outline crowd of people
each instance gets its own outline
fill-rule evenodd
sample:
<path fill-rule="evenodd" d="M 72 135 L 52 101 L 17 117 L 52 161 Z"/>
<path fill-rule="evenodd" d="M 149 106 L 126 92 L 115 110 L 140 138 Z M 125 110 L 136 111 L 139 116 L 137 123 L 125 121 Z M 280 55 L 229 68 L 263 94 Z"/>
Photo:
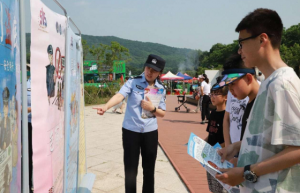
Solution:
<path fill-rule="evenodd" d="M 235 29 L 239 34 L 239 48 L 236 54 L 229 56 L 223 67 L 222 76 L 218 77 L 217 83 L 210 86 L 206 73 L 199 76 L 200 81 L 196 96 L 199 102 L 195 112 L 201 110 L 201 124 L 207 124 L 208 135 L 204 140 L 212 146 L 218 143 L 223 147 L 219 151 L 222 161 L 227 160 L 233 163 L 235 167 L 228 169 L 220 169 L 222 173 L 212 176 L 207 172 L 207 179 L 210 191 L 215 193 L 227 192 L 218 181 L 234 186 L 238 186 L 239 192 L 264 192 L 277 193 L 282 192 L 286 193 L 299 192 L 300 168 L 300 81 L 294 70 L 286 65 L 280 57 L 280 47 L 283 29 L 283 25 L 280 17 L 275 11 L 267 9 L 257 9 L 245 16 Z M 150 87 L 164 88 L 159 79 L 166 63 L 161 57 L 154 55 L 149 55 L 144 66 L 144 73 L 140 76 L 128 80 L 117 94 L 106 104 L 100 108 L 96 108 L 99 115 L 103 115 L 108 109 L 118 104 L 128 96 L 128 103 L 122 128 L 123 140 L 125 175 L 125 185 L 126 193 L 136 193 L 136 180 L 139 157 L 141 150 L 144 179 L 143 188 L 143 193 L 154 192 L 154 173 L 158 141 L 157 122 L 156 117 L 164 117 L 166 108 L 165 97 L 161 100 L 158 107 L 154 106 L 150 100 L 144 99 L 143 94 L 145 88 Z M 141 113 L 142 109 L 149 111 L 156 116 L 148 119 L 141 119 Z M 216 106 L 215 110 L 209 111 L 209 102 Z"/>

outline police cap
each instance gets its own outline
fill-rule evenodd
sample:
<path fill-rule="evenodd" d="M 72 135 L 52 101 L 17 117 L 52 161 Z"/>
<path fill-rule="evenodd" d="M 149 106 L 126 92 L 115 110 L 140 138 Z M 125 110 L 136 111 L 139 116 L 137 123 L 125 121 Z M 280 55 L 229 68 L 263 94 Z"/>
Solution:
<path fill-rule="evenodd" d="M 51 44 L 50 44 L 47 49 L 47 53 L 53 55 L 53 49 Z"/>
<path fill-rule="evenodd" d="M 143 65 L 146 66 L 147 66 L 154 69 L 155 71 L 159 71 L 159 72 L 163 70 L 165 66 L 165 62 L 166 64 L 165 60 L 158 56 L 153 54 L 150 54 L 147 59 L 145 64 Z"/>

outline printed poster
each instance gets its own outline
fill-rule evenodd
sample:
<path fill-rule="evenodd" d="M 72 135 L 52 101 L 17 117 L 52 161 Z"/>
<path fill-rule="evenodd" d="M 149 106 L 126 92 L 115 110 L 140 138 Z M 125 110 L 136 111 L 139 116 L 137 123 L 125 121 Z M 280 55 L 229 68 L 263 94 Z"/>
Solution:
<path fill-rule="evenodd" d="M 21 92 L 20 83 L 20 42 L 19 9 L 19 1 L 15 0 L 0 0 L 0 192 L 6 192 L 17 193 L 21 192 L 21 119 L 20 96 Z"/>
<path fill-rule="evenodd" d="M 67 47 L 68 51 L 67 60 L 67 65 L 66 72 L 67 76 L 66 87 L 68 88 L 66 91 L 66 118 L 65 125 L 66 129 L 65 138 L 65 181 L 64 192 L 68 193 L 72 193 L 77 191 L 78 179 L 78 155 L 79 137 L 80 101 L 81 92 L 80 91 L 80 82 L 82 70 L 80 69 L 81 59 L 81 52 L 80 48 L 81 38 L 75 34 L 68 25 L 67 32 Z"/>
<path fill-rule="evenodd" d="M 79 133 L 79 156 L 78 175 L 78 186 L 80 185 L 84 175 L 87 173 L 86 162 L 86 148 L 85 137 L 84 118 L 84 106 L 85 108 L 84 99 L 84 86 L 83 67 L 83 50 L 81 40 L 79 43 L 80 52 L 80 56 L 78 53 L 77 57 L 80 63 L 79 62 L 80 78 L 80 120 L 79 126 L 80 124 Z"/>
<path fill-rule="evenodd" d="M 63 192 L 64 160 L 64 115 L 65 69 L 65 46 L 66 26 L 67 18 L 64 16 L 52 11 L 39 0 L 31 0 L 31 70 L 32 120 L 33 134 L 32 138 L 33 144 L 33 163 L 34 193 L 56 193 Z"/>

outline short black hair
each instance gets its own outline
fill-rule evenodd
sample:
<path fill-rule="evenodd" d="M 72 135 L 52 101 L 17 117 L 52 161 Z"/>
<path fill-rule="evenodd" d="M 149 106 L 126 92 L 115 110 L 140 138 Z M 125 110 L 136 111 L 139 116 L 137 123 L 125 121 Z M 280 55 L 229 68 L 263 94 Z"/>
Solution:
<path fill-rule="evenodd" d="M 239 54 L 235 53 L 235 54 L 230 55 L 227 59 L 223 66 L 224 71 L 225 70 L 232 69 L 251 69 L 251 68 L 247 68 L 244 63 Z M 253 75 L 255 79 L 257 78 L 256 73 L 254 74 Z M 253 69 L 255 70 L 255 68 L 252 68 Z"/>
<path fill-rule="evenodd" d="M 235 30 L 236 32 L 240 32 L 241 30 L 245 30 L 253 35 L 258 35 L 262 33 L 266 33 L 268 35 L 271 42 L 273 48 L 280 48 L 281 41 L 282 37 L 283 27 L 282 21 L 280 17 L 276 11 L 268 9 L 260 8 L 250 12 L 250 13 L 242 19 L 242 20 L 238 25 Z"/>
<path fill-rule="evenodd" d="M 231 55 L 226 59 L 226 60 L 223 66 L 224 71 L 225 70 L 230 69 L 238 69 L 247 68 L 244 64 L 243 60 L 242 60 L 240 55 L 236 53 Z"/>
<path fill-rule="evenodd" d="M 224 96 L 227 96 L 229 89 L 227 85 L 225 86 L 224 86 L 218 89 L 214 90 L 211 89 L 211 93 L 221 93 L 223 97 Z M 214 84 L 212 88 L 217 85 L 219 84 L 217 83 L 215 84 Z"/>

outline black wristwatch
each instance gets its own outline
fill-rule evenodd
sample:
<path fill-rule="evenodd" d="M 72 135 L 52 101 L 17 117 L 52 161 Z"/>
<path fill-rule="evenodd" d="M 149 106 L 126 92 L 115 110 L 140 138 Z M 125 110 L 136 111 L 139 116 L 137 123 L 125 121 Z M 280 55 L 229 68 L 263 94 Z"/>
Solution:
<path fill-rule="evenodd" d="M 156 108 L 155 106 L 154 110 L 150 111 L 151 113 L 155 113 L 156 112 Z"/>
<path fill-rule="evenodd" d="M 253 183 L 257 182 L 258 177 L 254 172 L 250 170 L 250 166 L 252 165 L 246 165 L 244 168 L 244 179 L 248 181 Z"/>

